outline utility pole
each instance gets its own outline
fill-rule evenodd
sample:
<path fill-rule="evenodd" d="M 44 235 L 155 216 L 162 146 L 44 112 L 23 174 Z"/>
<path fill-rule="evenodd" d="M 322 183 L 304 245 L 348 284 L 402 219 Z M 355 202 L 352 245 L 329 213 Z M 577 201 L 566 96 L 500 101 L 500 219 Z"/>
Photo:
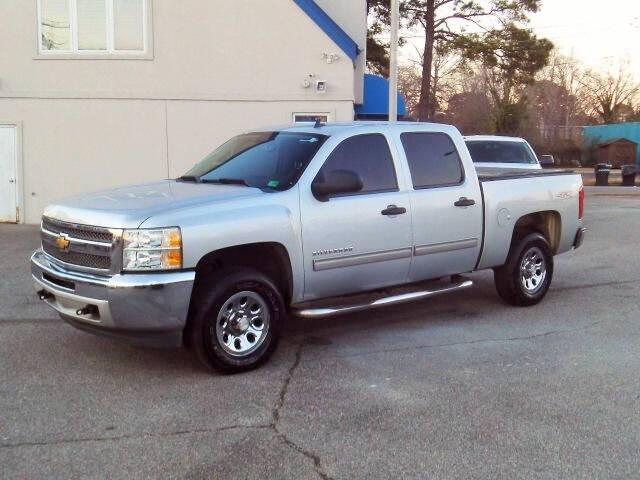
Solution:
<path fill-rule="evenodd" d="M 397 96 L 398 88 L 398 54 L 399 32 L 399 0 L 391 0 L 391 27 L 390 54 L 389 85 L 389 122 L 397 122 L 398 112 Z"/>

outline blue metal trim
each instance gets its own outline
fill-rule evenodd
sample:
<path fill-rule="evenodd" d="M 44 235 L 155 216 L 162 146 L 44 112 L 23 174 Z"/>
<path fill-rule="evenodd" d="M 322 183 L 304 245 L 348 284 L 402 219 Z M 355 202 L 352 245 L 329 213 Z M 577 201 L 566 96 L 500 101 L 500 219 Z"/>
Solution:
<path fill-rule="evenodd" d="M 336 43 L 351 60 L 355 60 L 360 52 L 357 44 L 330 16 L 313 0 L 292 0 Z"/>

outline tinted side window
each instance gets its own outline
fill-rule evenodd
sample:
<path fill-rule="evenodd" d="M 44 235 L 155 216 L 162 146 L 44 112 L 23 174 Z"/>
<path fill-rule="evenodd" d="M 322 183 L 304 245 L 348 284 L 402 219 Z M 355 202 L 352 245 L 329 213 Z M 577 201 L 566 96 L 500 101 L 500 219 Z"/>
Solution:
<path fill-rule="evenodd" d="M 329 172 L 336 170 L 350 170 L 356 173 L 362 178 L 363 188 L 360 193 L 367 193 L 398 190 L 392 156 L 386 138 L 379 134 L 366 134 L 352 137 L 347 139 L 337 146 L 331 154 L 318 174 L 321 178 Z"/>
<path fill-rule="evenodd" d="M 475 141 L 471 140 L 466 142 L 472 158 L 475 163 L 510 163 L 533 164 L 537 163 L 536 159 L 526 144 L 521 142 L 495 141 Z"/>
<path fill-rule="evenodd" d="M 400 136 L 405 150 L 410 169 L 414 187 L 418 188 L 460 184 L 464 178 L 461 162 L 457 151 L 450 137 L 443 133 L 404 133 Z"/>

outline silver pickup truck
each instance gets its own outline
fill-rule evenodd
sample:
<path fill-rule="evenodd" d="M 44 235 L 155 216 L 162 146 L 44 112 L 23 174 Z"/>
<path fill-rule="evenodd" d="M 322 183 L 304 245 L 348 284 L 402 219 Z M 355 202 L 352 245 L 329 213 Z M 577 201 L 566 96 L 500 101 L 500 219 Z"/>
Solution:
<path fill-rule="evenodd" d="M 233 373 L 252 368 L 266 360 L 275 349 L 281 327 L 287 316 L 318 318 L 423 298 L 470 287 L 473 282 L 460 274 L 493 268 L 497 292 L 509 305 L 532 306 L 544 298 L 552 279 L 555 255 L 581 246 L 585 230 L 582 226 L 584 198 L 581 175 L 555 170 L 500 170 L 477 174 L 460 131 L 448 125 L 409 123 L 316 124 L 247 132 L 226 142 L 180 178 L 79 196 L 47 207 L 42 218 L 42 246 L 31 258 L 33 279 L 40 298 L 56 310 L 65 321 L 82 330 L 150 346 L 190 346 L 204 365 Z"/>

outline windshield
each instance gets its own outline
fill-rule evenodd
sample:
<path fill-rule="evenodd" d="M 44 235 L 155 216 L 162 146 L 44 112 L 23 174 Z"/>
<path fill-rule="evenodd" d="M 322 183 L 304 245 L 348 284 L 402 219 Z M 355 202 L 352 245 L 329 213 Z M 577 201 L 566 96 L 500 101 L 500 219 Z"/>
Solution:
<path fill-rule="evenodd" d="M 223 183 L 238 184 L 270 190 L 286 190 L 293 186 L 326 139 L 325 135 L 292 132 L 257 132 L 236 136 L 224 144 L 207 156 L 181 178 L 182 180 L 209 183 Z"/>
<path fill-rule="evenodd" d="M 506 163 L 529 164 L 538 164 L 537 160 L 534 154 L 526 143 L 522 142 L 498 141 L 467 141 L 466 143 L 474 163 Z"/>

